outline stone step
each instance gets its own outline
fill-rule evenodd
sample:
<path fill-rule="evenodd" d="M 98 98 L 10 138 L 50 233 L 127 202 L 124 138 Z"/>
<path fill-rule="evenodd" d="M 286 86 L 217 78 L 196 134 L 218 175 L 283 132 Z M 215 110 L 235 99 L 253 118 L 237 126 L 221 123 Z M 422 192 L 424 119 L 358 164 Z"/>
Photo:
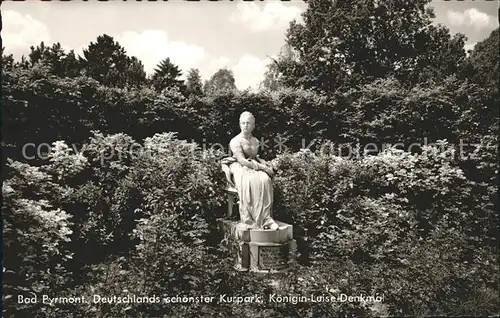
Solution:
<path fill-rule="evenodd" d="M 293 226 L 284 222 L 276 221 L 279 227 L 277 230 L 255 229 L 243 229 L 239 222 L 231 220 L 223 219 L 219 219 L 219 228 L 223 235 L 228 235 L 242 241 L 247 242 L 277 243 L 285 243 L 293 238 Z"/>

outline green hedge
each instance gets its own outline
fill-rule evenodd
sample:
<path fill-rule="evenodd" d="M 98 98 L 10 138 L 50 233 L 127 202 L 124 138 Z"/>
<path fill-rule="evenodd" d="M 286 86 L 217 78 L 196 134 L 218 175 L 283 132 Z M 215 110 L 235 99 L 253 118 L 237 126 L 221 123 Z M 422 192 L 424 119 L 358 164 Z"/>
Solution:
<path fill-rule="evenodd" d="M 325 266 L 333 272 L 321 278 L 326 282 L 338 281 L 340 269 L 353 263 L 350 275 L 358 277 L 352 284 L 366 293 L 377 291 L 385 296 L 384 304 L 392 315 L 479 315 L 494 314 L 500 304 L 495 294 L 498 277 L 495 267 L 498 261 L 497 218 L 498 204 L 495 193 L 485 184 L 468 180 L 453 156 L 449 155 L 449 145 L 444 143 L 426 147 L 421 155 L 407 153 L 393 148 L 378 155 L 355 160 L 332 156 L 315 156 L 308 154 L 286 155 L 278 157 L 275 162 L 278 171 L 276 179 L 277 196 L 276 209 L 278 218 L 294 224 L 301 258 L 309 265 L 312 271 Z"/>
<path fill-rule="evenodd" d="M 185 98 L 177 89 L 167 89 L 159 93 L 147 88 L 120 89 L 102 86 L 89 77 L 61 78 L 49 75 L 35 67 L 31 70 L 15 69 L 2 71 L 3 88 L 2 103 L 4 110 L 4 143 L 18 147 L 7 150 L 7 157 L 20 158 L 22 146 L 27 142 L 48 143 L 58 140 L 64 140 L 69 143 L 82 143 L 92 135 L 91 130 L 98 130 L 104 133 L 117 133 L 126 132 L 135 140 L 140 141 L 159 132 L 176 132 L 181 139 L 198 142 L 205 149 L 219 142 L 226 150 L 230 139 L 239 132 L 238 118 L 242 111 L 249 110 L 255 114 L 257 121 L 256 136 L 268 140 L 262 152 L 263 157 L 272 158 L 277 154 L 289 151 L 293 152 L 310 145 L 313 150 L 327 140 L 336 143 L 360 143 L 361 147 L 369 143 L 403 143 L 408 147 L 411 142 L 424 143 L 424 137 L 430 143 L 444 139 L 457 144 L 460 137 L 468 143 L 479 141 L 484 135 L 494 136 L 498 134 L 498 95 L 493 96 L 477 85 L 451 77 L 442 83 L 425 82 L 411 89 L 404 88 L 398 81 L 390 78 L 378 81 L 328 98 L 310 91 L 283 89 L 274 92 L 262 91 L 254 93 L 233 91 L 219 92 L 209 96 Z"/>

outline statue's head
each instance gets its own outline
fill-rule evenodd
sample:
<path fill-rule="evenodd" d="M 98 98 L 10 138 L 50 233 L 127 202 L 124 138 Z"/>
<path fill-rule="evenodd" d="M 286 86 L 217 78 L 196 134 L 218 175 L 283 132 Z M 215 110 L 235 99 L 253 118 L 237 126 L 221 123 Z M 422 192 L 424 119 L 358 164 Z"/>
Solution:
<path fill-rule="evenodd" d="M 245 111 L 240 116 L 239 122 L 241 131 L 245 133 L 250 133 L 254 130 L 255 126 L 255 118 L 251 112 Z"/>

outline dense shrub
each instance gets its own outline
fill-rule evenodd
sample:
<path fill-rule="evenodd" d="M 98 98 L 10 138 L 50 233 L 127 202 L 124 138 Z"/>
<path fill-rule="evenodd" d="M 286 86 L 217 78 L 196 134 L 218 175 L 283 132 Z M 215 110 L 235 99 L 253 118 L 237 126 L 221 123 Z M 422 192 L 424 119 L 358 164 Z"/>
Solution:
<path fill-rule="evenodd" d="M 498 229 L 494 220 L 498 216 L 487 187 L 467 180 L 448 144 L 440 144 L 424 147 L 422 155 L 412 154 L 392 148 L 376 156 L 370 156 L 357 160 L 331 156 L 316 156 L 305 154 L 280 156 L 275 162 L 278 173 L 276 178 L 278 218 L 292 222 L 296 228 L 296 234 L 300 240 L 299 252 L 312 260 L 312 272 L 320 264 L 334 268 L 334 262 L 353 262 L 357 273 L 363 273 L 363 289 L 383 292 L 389 312 L 396 314 L 428 315 L 441 314 L 494 314 L 499 302 L 492 291 L 498 282 L 498 275 L 494 275 L 498 249 L 495 233 Z"/>
<path fill-rule="evenodd" d="M 6 251 L 9 256 L 5 261 L 7 299 L 22 293 L 53 294 L 71 286 L 91 284 L 94 277 L 69 275 L 68 269 L 89 271 L 93 263 L 97 269 L 111 252 L 116 259 L 122 252 L 128 258 L 130 267 L 137 260 L 135 279 L 143 282 L 141 293 L 148 292 L 150 285 L 166 282 L 163 278 L 165 269 L 173 272 L 166 281 L 174 281 L 174 287 L 165 285 L 167 291 L 173 292 L 189 285 L 191 271 L 203 276 L 199 269 L 205 262 L 208 247 L 216 244 L 210 234 L 216 218 L 222 214 L 223 190 L 223 176 L 214 154 L 201 152 L 196 146 L 176 139 L 172 134 L 158 135 L 146 139 L 143 147 L 128 136 L 120 134 L 106 136 L 98 132 L 94 134 L 77 155 L 63 142 L 55 142 L 49 154 L 49 160 L 39 168 L 16 162 L 11 163 L 3 186 Z M 34 309 L 28 305 L 16 307 L 20 311 Z M 175 281 L 179 275 L 187 278 Z M 66 262 L 75 255 L 72 263 Z M 130 256 L 134 248 L 137 254 Z M 117 265 L 111 260 L 108 264 Z"/>
<path fill-rule="evenodd" d="M 42 310 L 43 305 L 39 303 L 33 304 L 18 303 L 18 294 L 30 299 L 34 295 L 50 294 L 54 290 L 60 290 L 66 287 L 71 274 L 67 268 L 67 262 L 72 258 L 73 254 L 68 245 L 72 232 L 72 224 L 71 215 L 61 208 L 60 200 L 68 196 L 68 189 L 58 183 L 54 176 L 40 168 L 30 166 L 26 164 L 9 160 L 6 169 L 7 180 L 3 182 L 2 189 L 3 202 L 2 206 L 3 228 L 3 295 L 3 313 L 11 315 L 20 314 L 28 310 Z"/>
<path fill-rule="evenodd" d="M 69 144 L 81 144 L 92 135 L 92 130 L 98 130 L 107 133 L 119 133 L 126 131 L 135 139 L 139 141 L 148 136 L 165 131 L 182 131 L 189 114 L 182 116 L 182 102 L 184 98 L 175 90 L 167 89 L 159 93 L 147 88 L 118 88 L 102 86 L 96 81 L 88 77 L 59 78 L 44 72 L 37 72 L 36 68 L 32 70 L 16 69 L 2 72 L 2 80 L 6 91 L 2 95 L 5 123 L 4 142 L 13 148 L 6 148 L 8 157 L 21 158 L 23 144 L 33 143 L 37 146 L 41 143 L 51 143 L 57 140 L 64 140 Z M 40 126 L 40 118 L 44 119 L 44 124 Z M 189 133 L 187 137 L 192 137 Z"/>
<path fill-rule="evenodd" d="M 390 143 L 403 143 L 407 147 L 414 142 L 422 144 L 425 139 L 430 143 L 445 139 L 458 144 L 460 137 L 466 142 L 474 142 L 483 135 L 492 133 L 492 129 L 498 125 L 498 108 L 493 99 L 489 97 L 486 90 L 471 82 L 460 80 L 452 76 L 440 83 L 429 80 L 409 89 L 404 87 L 399 81 L 391 78 L 381 79 L 357 89 L 350 90 L 345 97 L 348 101 L 345 105 L 345 122 L 341 133 L 347 135 L 351 142 L 360 141 L 362 145 L 372 142 L 377 144 Z"/>
<path fill-rule="evenodd" d="M 6 87 L 2 100 L 6 116 L 5 142 L 18 148 L 8 149 L 8 156 L 19 158 L 22 146 L 27 142 L 40 143 L 63 139 L 70 143 L 81 143 L 92 135 L 91 130 L 99 130 L 106 133 L 118 133 L 126 131 L 134 140 L 141 141 L 148 136 L 167 131 L 176 132 L 179 138 L 197 142 L 203 147 L 208 148 L 218 143 L 227 151 L 229 141 L 238 131 L 238 116 L 245 110 L 253 111 L 257 120 L 256 136 L 266 142 L 261 151 L 263 157 L 272 159 L 276 154 L 308 147 L 315 151 L 325 139 L 335 143 L 359 143 L 362 148 L 368 143 L 377 143 L 379 152 L 383 143 L 403 143 L 406 150 L 411 143 L 432 143 L 443 138 L 458 145 L 460 137 L 466 143 L 476 142 L 486 135 L 495 135 L 498 131 L 498 95 L 487 94 L 486 90 L 471 82 L 451 76 L 441 83 L 428 80 L 408 89 L 397 80 L 392 78 L 380 79 L 372 83 L 327 97 L 312 91 L 283 88 L 274 92 L 222 91 L 203 97 L 191 96 L 187 99 L 176 88 L 168 88 L 158 93 L 146 87 L 116 88 L 103 86 L 88 77 L 58 78 L 35 68 L 31 70 L 16 68 L 2 72 L 2 79 Z M 44 117 L 46 124 L 38 125 L 40 116 Z"/>

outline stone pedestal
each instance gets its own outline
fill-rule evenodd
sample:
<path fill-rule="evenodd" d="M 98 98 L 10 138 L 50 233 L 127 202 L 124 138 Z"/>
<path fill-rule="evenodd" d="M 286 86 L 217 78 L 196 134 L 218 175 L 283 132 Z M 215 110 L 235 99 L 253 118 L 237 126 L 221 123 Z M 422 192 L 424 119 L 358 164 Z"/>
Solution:
<path fill-rule="evenodd" d="M 291 262 L 295 261 L 296 249 L 296 243 L 293 237 L 293 226 L 279 221 L 276 222 L 280 228 L 276 230 L 252 229 L 248 230 L 243 230 L 237 221 L 232 221 L 223 219 L 219 219 L 219 226 L 231 253 L 235 259 L 235 269 L 243 271 L 248 271 L 266 273 L 286 270 Z"/>

